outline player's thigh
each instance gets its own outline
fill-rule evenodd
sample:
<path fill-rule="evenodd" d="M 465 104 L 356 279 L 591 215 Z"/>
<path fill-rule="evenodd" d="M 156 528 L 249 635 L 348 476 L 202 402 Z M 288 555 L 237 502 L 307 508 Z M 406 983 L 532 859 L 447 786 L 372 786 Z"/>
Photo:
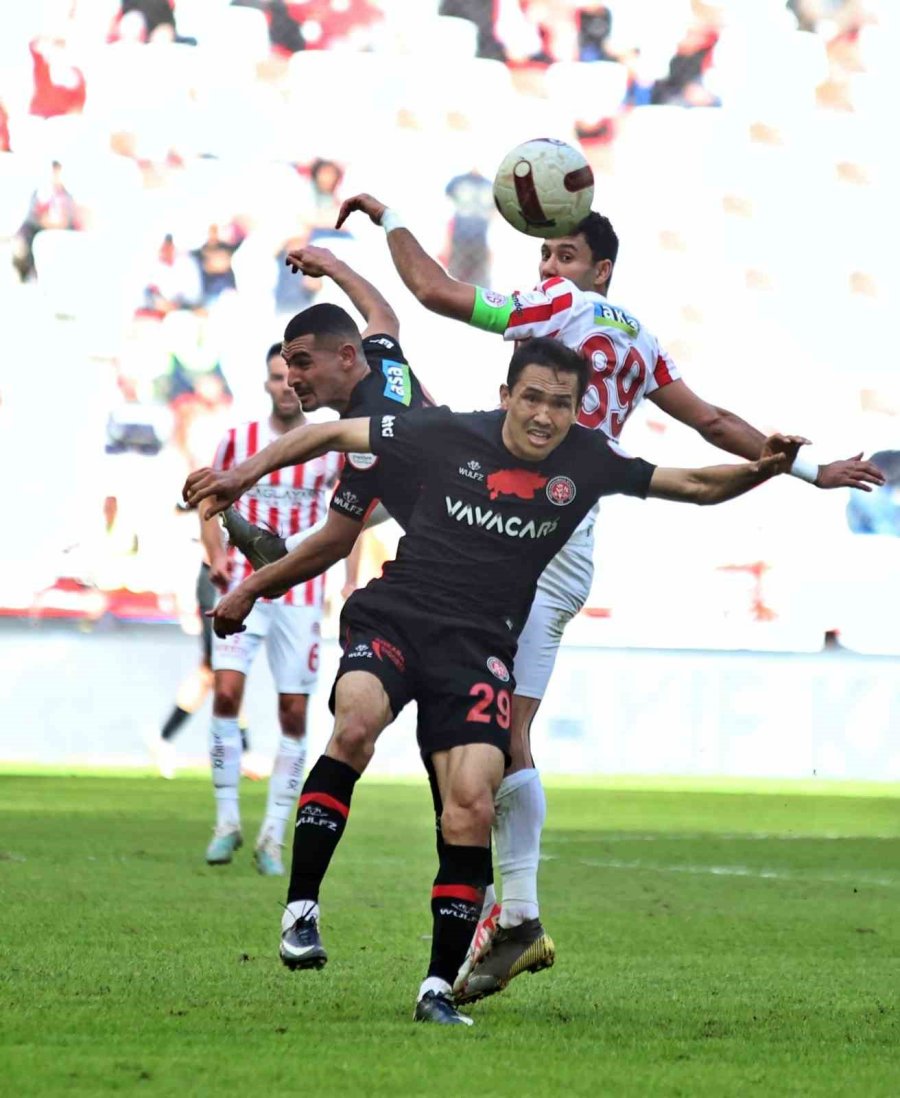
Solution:
<path fill-rule="evenodd" d="M 310 694 L 315 687 L 318 677 L 321 631 L 321 610 L 317 607 L 277 604 L 272 606 L 272 615 L 266 641 L 266 652 L 268 662 L 278 694 Z"/>
<path fill-rule="evenodd" d="M 214 672 L 225 671 L 236 671 L 247 676 L 268 629 L 271 604 L 257 603 L 247 618 L 245 631 L 223 638 L 213 635 L 212 650 L 212 667 Z"/>
<path fill-rule="evenodd" d="M 360 611 L 348 615 L 346 608 L 341 620 L 343 649 L 329 703 L 335 718 L 335 732 L 359 722 L 361 714 L 368 713 L 373 724 L 379 731 L 396 718 L 413 696 L 416 658 L 415 648 L 403 632 L 393 628 L 388 620 L 378 620 Z"/>

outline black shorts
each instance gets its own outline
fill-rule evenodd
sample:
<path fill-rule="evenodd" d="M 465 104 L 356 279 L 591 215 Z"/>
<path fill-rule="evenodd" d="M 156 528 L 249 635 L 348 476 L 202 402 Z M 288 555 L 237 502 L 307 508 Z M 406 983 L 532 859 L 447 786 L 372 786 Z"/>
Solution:
<path fill-rule="evenodd" d="M 424 760 L 434 753 L 470 743 L 488 743 L 500 748 L 509 764 L 511 701 L 515 685 L 511 670 L 515 653 L 515 639 L 491 628 L 451 629 L 439 619 L 367 589 L 355 593 L 344 606 L 340 624 L 343 652 L 329 703 L 333 713 L 336 684 L 345 673 L 362 670 L 377 676 L 387 694 L 394 719 L 411 699 L 418 703 L 417 741 Z"/>
<path fill-rule="evenodd" d="M 210 569 L 208 564 L 202 563 L 198 574 L 196 586 L 196 595 L 201 625 L 201 646 L 203 662 L 211 668 L 212 642 L 212 619 L 206 616 L 207 611 L 215 608 L 217 596 L 215 587 L 210 579 Z"/>

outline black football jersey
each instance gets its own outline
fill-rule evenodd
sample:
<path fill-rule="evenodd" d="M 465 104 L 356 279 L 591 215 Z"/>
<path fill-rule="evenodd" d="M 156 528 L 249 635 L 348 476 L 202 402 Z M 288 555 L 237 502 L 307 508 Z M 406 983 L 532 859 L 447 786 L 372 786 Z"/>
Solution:
<path fill-rule="evenodd" d="M 367 453 L 349 453 L 329 506 L 341 515 L 362 522 L 379 499 L 390 514 L 405 530 L 418 493 L 418 472 L 404 462 L 401 456 L 392 453 L 378 456 Z M 371 372 L 354 387 L 348 406 L 340 418 L 374 417 L 379 419 L 384 414 L 398 415 L 433 404 L 406 360 L 398 342 L 390 335 L 382 334 L 365 338 L 363 350 Z"/>
<path fill-rule="evenodd" d="M 430 407 L 405 415 L 390 413 L 370 421 L 370 446 L 381 462 L 390 455 L 418 473 L 417 499 L 394 562 L 385 565 L 382 579 L 372 581 L 434 611 L 449 622 L 491 621 L 518 632 L 530 605 L 538 578 L 600 496 L 619 493 L 645 498 L 655 466 L 624 455 L 601 433 L 573 425 L 563 442 L 540 462 L 530 463 L 514 456 L 502 441 L 503 411 L 455 414 L 445 407 Z"/>

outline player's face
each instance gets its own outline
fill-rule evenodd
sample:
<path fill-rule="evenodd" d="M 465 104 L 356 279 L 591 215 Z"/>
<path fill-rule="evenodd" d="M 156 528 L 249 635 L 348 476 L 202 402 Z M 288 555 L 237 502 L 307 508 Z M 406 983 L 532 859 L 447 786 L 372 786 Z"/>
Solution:
<path fill-rule="evenodd" d="M 315 335 L 309 334 L 291 341 L 289 356 L 286 360 L 288 371 L 288 382 L 299 400 L 303 411 L 310 412 L 322 407 L 341 406 L 346 400 L 346 395 L 343 391 L 346 374 L 343 365 L 345 357 L 345 348 L 334 341 L 317 341 Z"/>
<path fill-rule="evenodd" d="M 602 267 L 609 261 L 594 262 L 590 248 L 583 234 L 546 240 L 542 243 L 539 269 L 541 282 L 556 277 L 562 277 L 571 281 L 583 291 L 596 291 L 606 279 L 602 279 Z"/>
<path fill-rule="evenodd" d="M 529 364 L 524 369 L 512 388 L 501 386 L 501 404 L 507 413 L 503 428 L 503 442 L 515 456 L 532 461 L 540 461 L 549 454 L 561 443 L 576 420 L 578 406 L 577 377 L 574 373 L 556 371 L 549 367 Z"/>
<path fill-rule="evenodd" d="M 281 419 L 292 419 L 297 417 L 301 410 L 298 398 L 288 382 L 288 367 L 280 354 L 269 359 L 268 364 L 268 372 L 265 389 L 272 401 L 272 414 Z"/>

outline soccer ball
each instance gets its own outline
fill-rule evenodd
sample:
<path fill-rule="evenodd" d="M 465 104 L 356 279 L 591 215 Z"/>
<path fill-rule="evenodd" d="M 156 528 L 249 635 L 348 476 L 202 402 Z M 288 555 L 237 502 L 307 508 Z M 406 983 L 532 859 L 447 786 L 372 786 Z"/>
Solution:
<path fill-rule="evenodd" d="M 594 190 L 594 180 L 591 168 L 581 151 L 562 141 L 549 138 L 537 138 L 516 146 L 503 159 L 496 173 L 493 188 L 496 207 L 505 220 L 517 230 L 531 236 L 550 238 L 568 235 L 590 211 Z"/>

